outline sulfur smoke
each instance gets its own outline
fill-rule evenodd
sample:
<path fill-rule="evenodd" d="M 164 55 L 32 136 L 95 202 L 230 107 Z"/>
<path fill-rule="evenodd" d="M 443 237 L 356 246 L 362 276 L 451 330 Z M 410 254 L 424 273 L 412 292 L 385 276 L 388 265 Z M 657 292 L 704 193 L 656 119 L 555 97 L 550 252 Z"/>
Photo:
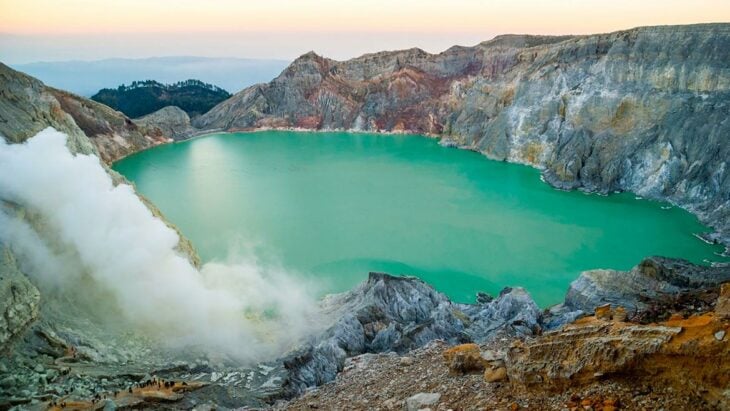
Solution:
<path fill-rule="evenodd" d="M 179 239 L 178 234 L 159 219 L 143 204 L 129 184 L 116 185 L 94 155 L 72 155 L 66 147 L 66 135 L 48 128 L 23 144 L 8 144 L 0 139 L 0 198 L 5 206 L 0 206 L 0 242 L 11 246 L 35 281 L 44 288 L 89 299 L 115 313 L 136 329 L 162 338 L 176 346 L 200 345 L 208 349 L 225 351 L 242 359 L 257 360 L 278 354 L 307 333 L 315 316 L 315 299 L 282 270 L 264 266 L 251 256 L 232 263 L 207 263 L 199 271 L 176 249 Z M 42 217 L 42 224 L 33 224 L 9 203 Z"/>

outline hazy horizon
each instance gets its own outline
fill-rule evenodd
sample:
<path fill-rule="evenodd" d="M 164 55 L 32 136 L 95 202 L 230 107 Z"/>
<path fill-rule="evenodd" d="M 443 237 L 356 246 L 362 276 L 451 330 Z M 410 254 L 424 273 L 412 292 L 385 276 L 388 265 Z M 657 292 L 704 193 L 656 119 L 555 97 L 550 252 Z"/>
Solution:
<path fill-rule="evenodd" d="M 175 57 L 127 58 L 116 58 L 84 61 L 74 60 L 51 62 L 36 62 L 24 64 L 8 64 L 13 68 L 39 79 L 48 85 L 75 93 L 89 98 L 103 88 L 112 88 L 139 80 L 154 80 L 167 84 L 190 79 L 196 79 L 219 86 L 231 93 L 235 93 L 253 84 L 267 82 L 274 78 L 289 64 L 289 60 L 250 59 L 242 58 L 215 58 L 188 56 L 173 56 Z"/>
<path fill-rule="evenodd" d="M 376 51 L 419 47 L 430 52 L 440 52 L 454 45 L 473 45 L 501 34 L 587 34 L 609 32 L 641 26 L 704 23 L 730 21 L 730 2 L 718 0 L 700 0 L 689 2 L 677 0 L 615 1 L 608 3 L 595 0 L 557 0 L 549 2 L 534 0 L 496 0 L 487 3 L 473 0 L 453 0 L 446 6 L 435 0 L 406 0 L 398 1 L 314 0 L 306 2 L 291 0 L 271 0 L 264 3 L 223 0 L 204 2 L 189 0 L 151 2 L 140 0 L 113 2 L 109 0 L 69 0 L 62 3 L 50 0 L 0 1 L 0 10 L 3 14 L 3 31 L 0 35 L 0 61 L 11 64 L 23 64 L 42 61 L 97 60 L 112 58 L 139 58 L 181 56 L 291 60 L 311 50 L 328 57 L 341 60 Z"/>
<path fill-rule="evenodd" d="M 150 42 L 148 33 L 107 33 L 94 35 L 92 40 L 88 34 L 56 35 L 19 35 L 0 33 L 0 61 L 9 64 L 26 64 L 43 62 L 94 61 L 114 59 L 143 59 L 163 57 L 197 57 L 292 61 L 297 57 L 310 51 L 338 60 L 344 60 L 372 52 L 419 47 L 429 52 L 438 53 L 455 45 L 472 46 L 504 33 L 487 33 L 483 35 L 471 33 L 452 33 L 448 35 L 423 32 L 415 33 L 376 33 L 364 32 L 308 33 L 282 32 L 270 33 L 154 33 L 155 41 Z M 101 52 L 96 45 L 100 40 L 107 48 Z M 338 43 L 332 44 L 332 36 L 338 37 Z M 178 43 L 185 43 L 185 48 L 179 48 Z"/>

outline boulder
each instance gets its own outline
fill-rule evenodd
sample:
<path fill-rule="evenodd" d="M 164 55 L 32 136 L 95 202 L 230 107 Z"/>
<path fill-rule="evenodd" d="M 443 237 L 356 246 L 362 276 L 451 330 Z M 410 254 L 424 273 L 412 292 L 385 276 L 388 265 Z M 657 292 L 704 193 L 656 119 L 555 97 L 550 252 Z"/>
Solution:
<path fill-rule="evenodd" d="M 183 140 L 191 137 L 198 131 L 191 126 L 189 115 L 177 106 L 168 106 L 154 112 L 133 120 L 134 123 L 149 129 L 159 128 L 163 134 L 177 140 Z"/>
<path fill-rule="evenodd" d="M 484 377 L 485 381 L 491 383 L 504 381 L 508 379 L 507 370 L 504 366 L 494 368 L 490 367 L 486 369 L 484 373 Z"/>
<path fill-rule="evenodd" d="M 618 323 L 592 319 L 568 325 L 560 330 L 547 332 L 535 340 L 515 342 L 508 352 L 506 359 L 507 373 L 511 382 L 519 386 L 561 390 L 568 387 L 587 383 L 607 374 L 624 372 L 632 368 L 642 359 L 657 352 L 673 337 L 681 332 L 683 328 L 677 327 Z"/>
<path fill-rule="evenodd" d="M 447 366 L 452 374 L 465 374 L 471 372 L 481 372 L 490 364 L 482 357 L 480 348 L 477 344 L 471 343 L 456 346 L 446 350 L 443 355 Z"/>
<path fill-rule="evenodd" d="M 552 309 L 551 328 L 569 322 L 581 313 L 603 312 L 603 306 L 610 304 L 614 309 L 605 312 L 606 317 L 615 315 L 633 317 L 655 306 L 668 305 L 675 305 L 679 296 L 690 296 L 704 290 L 716 289 L 724 282 L 730 281 L 730 267 L 721 265 L 712 267 L 696 265 L 684 260 L 659 257 L 648 257 L 635 267 L 628 271 L 607 270 L 603 269 L 584 271 L 570 286 L 563 304 Z"/>
<path fill-rule="evenodd" d="M 541 312 L 527 292 L 520 288 L 506 289 L 496 298 L 485 304 L 456 304 L 421 280 L 414 277 L 397 277 L 382 273 L 370 273 L 368 280 L 350 292 L 329 296 L 323 302 L 323 309 L 328 317 L 333 319 L 333 323 L 325 332 L 302 345 L 272 366 L 279 368 L 283 366 L 281 391 L 278 395 L 289 397 L 295 396 L 307 389 L 333 380 L 339 371 L 343 369 L 346 358 L 369 352 L 389 352 L 404 353 L 438 339 L 454 344 L 488 341 L 499 336 L 520 336 L 532 335 L 539 330 Z M 480 362 L 478 348 L 471 344 L 464 354 L 455 355 L 452 359 L 456 368 L 472 370 Z"/>
<path fill-rule="evenodd" d="M 437 393 L 418 393 L 406 399 L 405 402 L 406 407 L 404 408 L 408 411 L 417 411 L 437 404 L 441 397 L 441 394 Z"/>

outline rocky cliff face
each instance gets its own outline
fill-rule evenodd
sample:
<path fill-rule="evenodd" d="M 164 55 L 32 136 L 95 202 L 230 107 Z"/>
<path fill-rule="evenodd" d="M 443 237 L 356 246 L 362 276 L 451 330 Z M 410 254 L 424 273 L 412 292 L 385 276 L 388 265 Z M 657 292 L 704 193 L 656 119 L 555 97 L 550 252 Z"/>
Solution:
<path fill-rule="evenodd" d="M 74 392 L 84 398 L 100 388 L 98 374 L 134 373 L 134 366 L 124 368 L 118 364 L 127 361 L 136 364 L 149 363 L 150 351 L 147 341 L 134 340 L 127 335 L 121 343 L 118 334 L 111 333 L 95 316 L 94 307 L 84 309 L 53 290 L 43 289 L 42 295 L 29 278 L 22 272 L 12 249 L 0 241 L 0 367 L 0 409 L 37 400 L 32 395 L 57 395 Z M 103 105 L 44 85 L 39 81 L 0 64 L 0 136 L 9 143 L 21 143 L 49 126 L 69 135 L 67 144 L 72 153 L 98 155 L 103 165 L 129 154 L 172 139 L 156 126 L 137 125 L 121 114 Z M 42 216 L 0 196 L 0 208 L 22 219 L 35 229 L 37 236 L 53 242 L 55 233 L 48 233 Z M 80 361 L 94 370 L 80 378 L 65 377 L 69 369 L 64 363 Z M 196 266 L 200 260 L 188 240 L 181 236 L 178 247 Z M 126 182 L 124 178 L 106 167 L 115 184 Z M 142 198 L 152 213 L 164 220 L 157 208 Z M 56 275 L 54 267 L 46 267 L 48 276 Z"/>
<path fill-rule="evenodd" d="M 0 248 L 0 352 L 4 352 L 10 342 L 22 332 L 31 322 L 37 318 L 39 310 L 40 294 L 38 290 L 19 269 L 13 256 L 9 249 Z"/>
<path fill-rule="evenodd" d="M 563 306 L 573 310 L 580 310 L 587 313 L 593 312 L 597 307 L 607 304 L 624 307 L 631 312 L 648 311 L 654 305 L 684 298 L 690 298 L 700 290 L 704 290 L 719 286 L 722 282 L 730 282 L 730 269 L 727 265 L 715 267 L 700 267 L 681 260 L 653 257 L 645 260 L 628 272 L 601 269 L 586 271 L 570 285 Z"/>
<path fill-rule="evenodd" d="M 728 270 L 710 269 L 691 265 L 679 260 L 652 258 L 644 261 L 628 273 L 634 292 L 627 294 L 626 299 L 617 299 L 617 289 L 598 283 L 590 288 L 597 304 L 613 299 L 614 304 L 596 306 L 595 311 L 563 327 L 550 329 L 553 313 L 547 312 L 537 317 L 537 324 L 543 327 L 540 332 L 515 334 L 511 338 L 492 333 L 480 343 L 451 346 L 438 342 L 428 343 L 402 357 L 393 354 L 363 354 L 344 361 L 344 370 L 333 382 L 306 392 L 302 397 L 281 405 L 281 409 L 422 409 L 572 409 L 616 410 L 621 409 L 726 409 L 730 405 L 728 363 L 730 353 L 728 339 L 730 328 L 730 282 L 719 288 L 719 282 L 727 280 Z M 566 305 L 574 301 L 579 284 L 593 281 L 590 272 L 574 283 L 566 299 Z M 705 304 L 678 298 L 683 292 L 703 297 Z M 646 298 L 640 307 L 626 306 L 638 293 Z M 661 311 L 662 320 L 647 319 L 644 314 Z"/>
<path fill-rule="evenodd" d="M 110 163 L 125 156 L 160 143 L 168 142 L 169 138 L 159 128 L 139 126 L 122 114 L 102 104 L 59 90 L 48 87 L 38 80 L 14 70 L 0 63 L 0 131 L 0 135 L 10 142 L 21 142 L 49 126 L 69 135 L 69 146 L 72 151 L 85 154 L 97 154 L 105 163 Z"/>
<path fill-rule="evenodd" d="M 456 145 L 482 152 L 491 158 L 528 164 L 541 168 L 547 181 L 555 186 L 602 192 L 629 190 L 647 197 L 669 200 L 692 211 L 721 233 L 713 237 L 730 244 L 730 176 L 728 170 L 730 122 L 730 23 L 686 26 L 648 27 L 600 35 L 568 37 L 502 36 L 473 47 L 454 47 L 434 56 L 418 49 L 370 54 L 340 63 L 309 52 L 296 60 L 272 82 L 247 88 L 217 106 L 194 122 L 198 128 L 236 130 L 266 127 L 290 127 L 426 133 L 449 139 Z"/>
<path fill-rule="evenodd" d="M 171 141 L 182 133 L 189 121 L 187 115 L 172 107 L 166 109 L 155 117 L 156 121 L 137 124 L 122 114 L 102 104 L 59 90 L 48 87 L 38 80 L 10 68 L 0 62 L 0 136 L 10 143 L 21 143 L 47 127 L 51 127 L 68 135 L 68 146 L 72 153 L 89 154 L 97 155 L 106 165 L 126 156 L 153 146 Z M 179 248 L 189 256 L 192 262 L 197 266 L 200 261 L 190 242 L 178 230 L 181 240 Z M 115 183 L 129 183 L 121 175 L 107 168 Z M 164 219 L 160 211 L 146 199 L 141 198 L 156 216 Z M 168 223 L 174 230 L 178 229 Z"/>
<path fill-rule="evenodd" d="M 730 357 L 730 346 L 725 339 L 730 323 L 711 311 L 705 314 L 686 317 L 676 315 L 663 322 L 651 324 L 636 324 L 599 316 L 584 318 L 560 330 L 546 333 L 536 339 L 513 343 L 505 357 L 509 380 L 519 388 L 536 389 L 544 392 L 564 390 L 572 386 L 580 386 L 601 380 L 627 378 L 652 378 L 655 384 L 673 386 L 676 391 L 704 398 L 709 409 L 726 409 L 730 404 L 730 397 L 726 390 L 730 382 L 728 361 Z"/>

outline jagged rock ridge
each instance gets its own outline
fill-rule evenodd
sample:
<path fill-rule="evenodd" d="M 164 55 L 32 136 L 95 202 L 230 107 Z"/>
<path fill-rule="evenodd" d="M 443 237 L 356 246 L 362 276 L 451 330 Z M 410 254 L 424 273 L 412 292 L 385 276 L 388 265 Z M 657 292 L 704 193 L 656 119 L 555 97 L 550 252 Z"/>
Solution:
<path fill-rule="evenodd" d="M 392 352 L 405 353 L 437 339 L 453 344 L 475 341 L 482 342 L 499 337 L 522 337 L 536 333 L 540 328 L 541 311 L 526 291 L 520 288 L 506 289 L 496 298 L 490 301 L 471 305 L 454 303 L 420 279 L 413 277 L 396 277 L 380 273 L 370 273 L 368 280 L 349 292 L 328 297 L 323 303 L 324 311 L 337 320 L 327 331 L 283 358 L 283 366 L 288 370 L 282 384 L 284 397 L 296 395 L 308 388 L 332 381 L 344 366 L 346 358 L 363 353 Z"/>

